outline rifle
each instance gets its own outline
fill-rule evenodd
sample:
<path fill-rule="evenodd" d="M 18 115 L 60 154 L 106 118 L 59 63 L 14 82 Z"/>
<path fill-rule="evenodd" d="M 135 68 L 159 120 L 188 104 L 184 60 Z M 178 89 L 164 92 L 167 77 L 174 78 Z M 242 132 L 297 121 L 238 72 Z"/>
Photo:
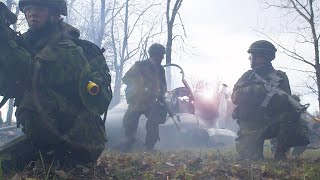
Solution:
<path fill-rule="evenodd" d="M 17 21 L 17 16 L 8 9 L 6 5 L 2 2 L 0 2 L 0 23 L 4 23 L 8 25 L 15 24 Z"/>
<path fill-rule="evenodd" d="M 174 124 L 178 131 L 180 131 L 180 128 L 177 122 L 178 120 L 178 122 L 182 122 L 181 121 L 179 116 L 177 116 L 177 121 L 176 121 L 174 117 L 175 116 L 173 112 L 171 110 L 168 103 L 164 98 L 163 96 L 162 98 L 158 98 L 158 103 L 159 101 L 160 105 L 164 107 L 168 115 L 172 120 L 174 123 Z"/>
<path fill-rule="evenodd" d="M 320 123 L 320 119 L 315 117 L 307 111 L 307 107 L 308 108 L 310 104 L 307 104 L 303 105 L 289 94 L 275 85 L 267 81 L 260 76 L 255 72 L 253 72 L 250 77 L 253 75 L 257 81 L 263 83 L 266 90 L 269 92 L 267 96 L 264 101 L 263 100 L 262 106 L 266 107 L 266 106 L 273 95 L 277 94 L 281 96 L 285 95 L 286 96 L 288 97 L 288 100 L 291 105 L 295 108 L 297 112 L 303 113 L 305 114 L 315 121 L 315 122 Z"/>
<path fill-rule="evenodd" d="M 10 25 L 15 24 L 17 21 L 17 16 L 8 9 L 6 5 L 2 2 L 0 2 L 0 41 L 1 41 L 0 45 L 0 49 L 2 56 L 0 56 L 0 63 L 3 67 L 2 63 L 8 60 L 6 58 L 6 53 L 7 53 L 12 49 L 18 47 L 16 46 L 20 46 L 27 50 L 27 49 L 23 41 L 16 31 L 14 31 L 11 27 L 10 29 Z M 15 96 L 21 92 L 17 92 L 17 86 L 21 86 L 22 85 L 17 82 L 13 82 L 9 84 L 7 83 L 3 84 L 1 81 L 0 94 L 2 96 L 3 96 L 2 100 L 0 102 L 0 108 L 6 103 L 9 98 L 17 97 Z M 17 127 L 19 127 L 20 123 L 18 121 L 17 123 Z M 1 87 L 4 86 L 6 87 Z"/>

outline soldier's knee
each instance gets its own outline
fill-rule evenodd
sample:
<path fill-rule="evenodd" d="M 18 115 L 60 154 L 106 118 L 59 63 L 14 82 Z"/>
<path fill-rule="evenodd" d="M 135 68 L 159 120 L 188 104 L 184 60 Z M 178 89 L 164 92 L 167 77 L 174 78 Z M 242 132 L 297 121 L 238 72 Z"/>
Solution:
<path fill-rule="evenodd" d="M 138 114 L 132 111 L 128 110 L 125 114 L 122 121 L 123 125 L 124 128 L 126 129 L 130 129 L 134 128 L 138 124 L 140 116 L 136 115 Z"/>
<path fill-rule="evenodd" d="M 259 142 L 261 141 L 256 141 L 252 138 L 248 137 L 249 138 L 243 137 L 242 138 L 238 138 L 236 141 L 236 150 L 240 157 L 244 159 L 250 159 L 255 160 L 262 159 L 263 157 L 263 143 Z"/>

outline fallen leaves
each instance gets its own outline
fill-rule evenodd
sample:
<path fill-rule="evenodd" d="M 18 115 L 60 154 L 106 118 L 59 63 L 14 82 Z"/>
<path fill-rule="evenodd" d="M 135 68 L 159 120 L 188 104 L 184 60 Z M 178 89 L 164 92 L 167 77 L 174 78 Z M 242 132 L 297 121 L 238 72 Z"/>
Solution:
<path fill-rule="evenodd" d="M 23 172 L 16 172 L 6 175 L 4 179 L 28 179 L 33 180 L 40 179 L 44 179 L 46 174 L 51 179 L 89 179 L 93 180 L 124 179 L 146 179 L 155 180 L 159 179 L 163 180 L 180 180 L 184 179 L 188 180 L 209 179 L 228 179 L 232 180 L 243 179 L 314 179 L 319 179 L 320 165 L 319 158 L 307 159 L 292 159 L 282 162 L 276 162 L 270 159 L 254 162 L 250 161 L 238 160 L 236 154 L 231 155 L 227 153 L 214 151 L 203 152 L 187 151 L 178 151 L 176 152 L 158 152 L 154 153 L 140 152 L 124 154 L 125 153 L 110 152 L 104 153 L 99 159 L 95 165 L 76 165 L 72 167 L 68 167 L 54 168 L 50 171 L 35 165 L 29 167 Z"/>

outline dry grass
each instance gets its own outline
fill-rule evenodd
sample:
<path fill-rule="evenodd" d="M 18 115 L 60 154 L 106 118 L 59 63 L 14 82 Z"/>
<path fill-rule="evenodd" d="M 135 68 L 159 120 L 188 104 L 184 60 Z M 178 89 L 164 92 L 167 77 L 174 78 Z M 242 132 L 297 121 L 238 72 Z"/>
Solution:
<path fill-rule="evenodd" d="M 320 179 L 320 150 L 309 150 L 305 152 L 301 158 L 295 159 L 290 158 L 286 161 L 276 162 L 272 160 L 266 150 L 266 160 L 257 162 L 239 160 L 234 150 L 207 150 L 174 151 L 162 152 L 136 152 L 132 153 L 104 152 L 98 161 L 95 165 L 66 167 L 56 168 L 54 163 L 52 164 L 32 163 L 21 172 L 14 172 L 3 175 L 3 179 L 22 179 L 26 178 L 35 179 L 89 179 L 93 180 L 108 179 L 148 179 L 152 180 L 161 179 L 202 179 L 288 179 Z"/>

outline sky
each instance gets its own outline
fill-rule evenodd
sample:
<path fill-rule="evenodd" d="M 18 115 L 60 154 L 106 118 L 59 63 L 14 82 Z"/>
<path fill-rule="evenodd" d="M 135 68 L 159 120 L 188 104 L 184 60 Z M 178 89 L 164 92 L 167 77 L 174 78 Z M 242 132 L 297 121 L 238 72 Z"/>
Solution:
<path fill-rule="evenodd" d="M 278 10 L 263 9 L 257 0 L 246 0 L 242 1 L 234 0 L 198 0 L 196 1 L 184 0 L 180 11 L 186 30 L 187 28 L 188 41 L 195 47 L 191 49 L 191 53 L 186 54 L 176 62 L 184 68 L 187 81 L 193 79 L 203 79 L 213 86 L 219 81 L 228 85 L 228 91 L 230 92 L 233 86 L 241 75 L 246 71 L 250 69 L 250 63 L 248 59 L 249 55 L 247 51 L 250 44 L 257 40 L 263 39 L 268 40 L 265 36 L 255 30 L 256 29 L 265 32 L 272 32 L 276 34 L 279 29 L 277 29 L 280 19 Z M 299 88 L 305 79 L 302 75 L 294 71 L 281 68 L 285 67 L 305 69 L 309 68 L 303 64 L 294 62 L 288 57 L 280 52 L 279 47 L 274 61 L 272 61 L 275 68 L 285 71 L 289 78 L 292 92 L 302 94 L 307 91 L 303 88 Z M 315 95 L 305 95 L 301 98 L 303 103 L 312 103 L 308 111 L 313 112 L 317 110 L 317 99 Z"/>

